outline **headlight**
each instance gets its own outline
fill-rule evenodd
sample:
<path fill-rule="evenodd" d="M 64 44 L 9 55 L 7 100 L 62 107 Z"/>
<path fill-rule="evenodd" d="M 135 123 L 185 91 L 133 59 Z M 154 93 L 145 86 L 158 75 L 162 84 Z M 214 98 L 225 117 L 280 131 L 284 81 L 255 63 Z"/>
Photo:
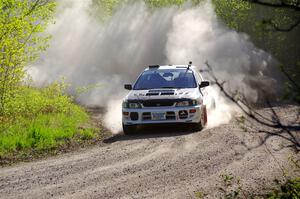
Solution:
<path fill-rule="evenodd" d="M 128 102 L 124 101 L 123 100 L 122 107 L 124 108 L 128 108 Z"/>
<path fill-rule="evenodd" d="M 140 108 L 141 108 L 141 107 L 140 103 L 129 103 L 129 108 L 134 108 L 132 109 Z"/>
<path fill-rule="evenodd" d="M 185 101 L 177 102 L 176 105 L 178 107 L 190 106 L 194 106 L 199 104 L 197 100 L 187 100 Z"/>
<path fill-rule="evenodd" d="M 177 102 L 176 105 L 178 107 L 190 106 L 188 105 L 190 104 L 189 101 L 180 101 L 182 102 Z"/>
<path fill-rule="evenodd" d="M 125 102 L 127 101 L 123 102 L 122 107 L 125 108 L 130 108 L 134 109 L 141 108 L 141 104 L 140 103 L 132 102 Z"/>
<path fill-rule="evenodd" d="M 199 102 L 196 100 L 191 100 L 190 103 L 191 106 L 199 105 Z"/>

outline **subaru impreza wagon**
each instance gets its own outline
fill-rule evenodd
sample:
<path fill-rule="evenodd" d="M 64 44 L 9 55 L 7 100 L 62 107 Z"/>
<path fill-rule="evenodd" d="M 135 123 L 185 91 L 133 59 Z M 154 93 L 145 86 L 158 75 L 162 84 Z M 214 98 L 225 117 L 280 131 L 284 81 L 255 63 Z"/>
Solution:
<path fill-rule="evenodd" d="M 133 85 L 129 84 L 124 85 L 125 89 L 130 90 L 130 91 L 123 101 L 122 108 L 122 121 L 124 134 L 130 134 L 136 132 L 137 126 L 141 125 L 156 124 L 164 124 L 177 123 L 181 124 L 185 123 L 190 124 L 197 130 L 201 130 L 207 123 L 207 109 L 204 103 L 207 93 L 206 87 L 209 86 L 209 82 L 204 80 L 202 76 L 195 66 L 194 67 L 190 61 L 189 65 L 150 66 L 144 70 Z"/>

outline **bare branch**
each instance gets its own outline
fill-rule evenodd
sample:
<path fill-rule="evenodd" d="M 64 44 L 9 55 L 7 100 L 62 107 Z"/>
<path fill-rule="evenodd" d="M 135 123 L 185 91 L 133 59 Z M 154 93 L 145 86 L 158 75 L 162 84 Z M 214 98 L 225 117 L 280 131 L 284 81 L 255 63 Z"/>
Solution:
<path fill-rule="evenodd" d="M 266 1 L 258 0 L 242 0 L 244 1 L 248 1 L 248 2 L 260 5 L 269 7 L 274 8 L 291 9 L 298 11 L 300 11 L 300 5 L 299 7 L 300 1 L 298 1 L 295 3 L 289 3 L 285 1 L 282 0 L 276 3 Z"/>
<path fill-rule="evenodd" d="M 219 88 L 221 92 L 225 95 L 225 97 L 229 99 L 237 105 L 243 112 L 245 114 L 249 117 L 262 124 L 269 127 L 275 127 L 278 125 L 273 124 L 273 121 L 252 110 L 249 106 L 244 103 L 240 102 L 242 101 L 237 101 L 232 95 L 225 90 L 223 84 L 219 82 L 218 78 L 215 75 L 213 71 L 211 66 L 207 62 L 205 63 L 210 71 L 209 73 L 212 78 L 213 78 L 214 82 Z M 261 118 L 262 119 L 257 118 L 257 116 Z M 264 120 L 266 121 L 263 121 Z"/>
<path fill-rule="evenodd" d="M 299 131 L 300 129 L 300 125 L 297 125 L 297 119 L 294 123 L 296 122 L 296 125 L 290 124 L 285 125 L 281 121 L 279 117 L 269 100 L 266 99 L 267 104 L 271 111 L 271 116 L 272 120 L 269 119 L 265 117 L 256 111 L 246 104 L 238 100 L 232 95 L 226 91 L 223 85 L 218 79 L 215 75 L 213 71 L 211 66 L 206 62 L 209 71 L 209 75 L 210 75 L 214 82 L 219 88 L 222 93 L 230 100 L 240 108 L 244 114 L 254 121 L 266 127 L 269 127 L 278 132 L 274 133 L 270 132 L 264 130 L 264 131 L 260 130 L 259 132 L 263 132 L 267 134 L 268 136 L 261 142 L 265 142 L 268 137 L 277 135 L 275 136 L 281 137 L 287 140 L 292 143 L 292 146 L 298 151 L 300 151 L 300 141 L 296 138 L 292 132 L 293 131 Z M 282 133 L 286 133 L 289 137 L 282 135 Z M 299 114 L 298 116 L 297 118 L 299 118 Z"/>

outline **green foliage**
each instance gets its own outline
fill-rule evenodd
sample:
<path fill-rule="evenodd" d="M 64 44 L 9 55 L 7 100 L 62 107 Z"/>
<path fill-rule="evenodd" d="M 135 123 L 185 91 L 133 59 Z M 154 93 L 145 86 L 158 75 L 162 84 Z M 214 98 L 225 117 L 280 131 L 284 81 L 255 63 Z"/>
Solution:
<path fill-rule="evenodd" d="M 196 192 L 195 193 L 195 197 L 199 199 L 202 199 L 204 197 L 202 192 L 198 191 Z"/>
<path fill-rule="evenodd" d="M 278 7 L 276 8 L 258 5 L 257 5 L 252 8 L 259 10 L 262 9 L 265 11 L 260 17 L 262 20 L 260 21 L 263 26 L 260 28 L 263 28 L 263 31 L 276 31 L 276 29 L 285 29 L 289 27 L 290 25 L 294 24 L 299 14 L 298 12 L 293 10 L 294 9 L 286 9 Z M 273 2 L 274 4 L 279 2 L 273 1 Z"/>
<path fill-rule="evenodd" d="M 300 12 L 292 9 L 281 8 L 279 7 L 277 8 L 253 4 L 248 17 L 242 30 L 250 35 L 252 40 L 258 47 L 263 49 L 271 53 L 280 63 L 284 65 L 286 69 L 295 70 L 297 63 L 300 59 L 299 48 L 299 39 L 298 35 L 299 35 L 300 26 L 299 25 L 289 30 L 296 23 L 300 16 Z M 279 3 L 279 1 L 272 0 L 274 1 L 266 1 L 273 3 Z M 293 3 L 290 1 L 284 1 L 287 3 Z M 299 69 L 297 69 L 297 73 L 299 73 Z M 296 77 L 299 78 L 299 75 Z"/>
<path fill-rule="evenodd" d="M 213 4 L 215 5 L 216 12 L 219 17 L 231 28 L 239 29 L 240 25 L 244 22 L 249 13 L 251 7 L 249 3 L 245 1 L 241 0 L 213 0 Z M 198 5 L 205 0 L 122 0 L 124 1 L 116 0 L 93 0 L 95 7 L 105 12 L 105 16 L 109 16 L 113 14 L 114 10 L 122 3 L 130 3 L 139 1 L 143 1 L 152 9 L 164 7 L 175 5 L 176 6 L 180 6 L 188 2 L 192 2 L 193 5 Z"/>
<path fill-rule="evenodd" d="M 286 184 L 280 186 L 280 189 L 275 191 L 267 196 L 268 199 L 299 199 L 300 197 L 300 178 L 295 178 L 297 179 L 289 180 L 285 183 Z"/>
<path fill-rule="evenodd" d="M 225 186 L 229 186 L 232 185 L 233 179 L 234 181 L 234 176 L 225 174 L 223 174 L 219 176 L 222 178 L 222 179 Z"/>
<path fill-rule="evenodd" d="M 177 5 L 177 6 L 181 5 L 187 1 L 185 0 L 149 0 L 144 2 L 146 2 L 146 3 L 152 7 L 161 7 L 173 5 Z"/>
<path fill-rule="evenodd" d="M 25 75 L 24 68 L 27 64 L 35 60 L 41 51 L 45 50 L 49 37 L 41 34 L 45 29 L 50 21 L 55 9 L 55 3 L 52 1 L 46 1 L 34 0 L 30 1 L 14 0 L 1 0 L 0 3 L 0 115 L 4 115 L 7 103 L 13 100 L 14 95 L 17 91 Z"/>
<path fill-rule="evenodd" d="M 93 129 L 80 129 L 79 132 L 80 138 L 83 140 L 89 140 L 95 138 L 96 138 L 96 134 L 94 133 Z"/>
<path fill-rule="evenodd" d="M 94 4 L 93 8 L 96 9 L 93 11 L 96 11 L 96 16 L 97 16 L 102 20 L 107 18 L 110 16 L 112 16 L 117 7 L 122 4 L 132 3 L 140 1 L 142 1 L 146 4 L 151 8 L 156 8 L 168 6 L 175 5 L 179 6 L 186 2 L 186 0 L 93 0 L 93 4 Z M 195 1 L 199 1 L 197 0 L 192 0 Z M 101 13 L 100 15 L 99 17 L 99 13 Z"/>
<path fill-rule="evenodd" d="M 286 100 L 291 100 L 300 104 L 300 85 L 298 81 L 296 81 L 300 76 L 300 61 L 299 63 L 298 61 L 297 66 L 295 66 L 293 70 L 289 70 L 287 67 L 281 66 L 280 67 L 281 71 L 288 77 L 288 82 L 287 80 L 284 84 L 284 88 L 285 94 L 284 92 L 283 99 Z"/>
<path fill-rule="evenodd" d="M 56 82 L 48 86 L 43 89 L 38 89 L 27 87 L 20 87 L 18 91 L 14 95 L 14 99 L 7 102 L 6 107 L 5 113 L 5 117 L 13 119 L 17 117 L 35 118 L 38 114 L 43 113 L 66 113 L 70 112 L 70 110 L 72 103 L 72 98 L 64 94 L 64 90 L 67 86 L 63 83 L 58 83 Z"/>
<path fill-rule="evenodd" d="M 221 192 L 222 190 L 223 196 L 222 198 L 227 199 L 235 199 L 240 197 L 241 196 L 242 188 L 241 183 L 240 185 L 240 180 L 232 175 L 223 174 L 219 176 L 222 178 L 223 186 L 218 188 Z"/>
<path fill-rule="evenodd" d="M 105 18 L 112 15 L 112 14 L 115 9 L 122 1 L 120 0 L 93 0 L 93 8 L 97 10 L 95 10 L 98 16 L 100 12 L 101 13 L 100 18 Z"/>
<path fill-rule="evenodd" d="M 89 115 L 80 107 L 72 102 L 72 98 L 64 94 L 64 92 L 66 85 L 62 83 L 55 83 L 43 89 L 37 89 L 26 87 L 21 87 L 15 95 L 16 99 L 8 102 L 5 117 L 0 117 L 0 158 L 9 156 L 11 154 L 17 154 L 27 150 L 42 150 L 55 148 L 64 144 L 74 138 L 78 138 L 82 140 L 92 139 L 96 137 L 95 130 L 92 126 L 90 127 L 82 128 L 81 126 L 89 122 Z"/>
<path fill-rule="evenodd" d="M 288 179 L 284 184 L 280 184 L 278 180 L 275 181 L 280 188 L 279 189 L 272 192 L 266 196 L 266 198 L 271 199 L 296 199 L 300 198 L 300 178 L 298 177 L 295 177 Z M 293 156 L 289 156 L 289 158 L 288 158 L 291 165 L 294 169 L 293 173 L 299 173 L 300 171 L 300 161 L 294 157 Z"/>
<path fill-rule="evenodd" d="M 217 15 L 222 19 L 227 26 L 234 29 L 238 31 L 242 28 L 241 27 L 245 22 L 251 8 L 251 4 L 249 2 L 241 0 L 213 0 L 213 1 Z"/>

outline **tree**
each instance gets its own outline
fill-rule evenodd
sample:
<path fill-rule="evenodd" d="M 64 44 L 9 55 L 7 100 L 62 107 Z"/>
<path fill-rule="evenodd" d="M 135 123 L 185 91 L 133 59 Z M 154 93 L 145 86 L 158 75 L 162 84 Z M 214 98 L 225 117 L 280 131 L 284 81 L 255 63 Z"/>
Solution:
<path fill-rule="evenodd" d="M 300 24 L 300 18 L 299 14 L 300 10 L 300 1 L 298 0 L 271 0 L 267 1 L 257 0 L 242 0 L 248 2 L 262 6 L 272 8 L 278 10 L 285 10 L 288 12 L 292 11 L 296 12 L 298 16 L 296 16 L 292 19 L 289 20 L 285 19 L 276 19 L 276 18 L 265 20 L 264 23 L 270 25 L 275 31 L 286 32 L 292 31 L 294 29 Z M 282 27 L 278 26 L 278 23 L 282 23 L 283 20 L 283 23 L 287 21 L 290 23 L 287 27 Z"/>
<path fill-rule="evenodd" d="M 230 28 L 234 29 L 238 31 L 242 30 L 243 25 L 246 23 L 246 20 L 250 13 L 251 8 L 251 4 L 249 2 L 238 0 L 213 0 L 213 2 L 215 6 L 215 11 L 222 21 L 223 20 L 226 25 Z"/>
<path fill-rule="evenodd" d="M 238 29 L 243 22 L 246 17 L 250 9 L 250 3 L 242 0 L 212 0 L 216 10 L 217 15 L 231 28 Z M 144 1 L 145 4 L 154 9 L 173 5 L 180 6 L 190 1 L 193 5 L 197 5 L 206 0 L 92 0 L 94 6 L 93 7 L 101 11 L 102 15 L 99 17 L 105 18 L 112 15 L 116 8 L 122 3 L 126 4 L 127 3 L 131 3 L 140 1 Z"/>
<path fill-rule="evenodd" d="M 261 29 L 256 31 L 264 37 L 256 37 L 257 41 L 256 43 L 265 43 L 263 47 L 268 50 L 272 51 L 272 52 L 280 62 L 281 64 L 280 68 L 282 73 L 286 78 L 285 86 L 286 92 L 285 98 L 291 99 L 297 102 L 300 102 L 300 87 L 299 82 L 295 81 L 300 77 L 300 61 L 299 47 L 298 42 L 299 44 L 300 18 L 300 0 L 242 0 L 253 4 L 258 10 L 259 8 L 265 13 L 261 16 L 261 20 L 254 19 L 259 25 Z"/>
<path fill-rule="evenodd" d="M 42 34 L 52 18 L 55 8 L 55 3 L 51 0 L 1 0 L 0 3 L 0 116 L 5 114 L 5 106 L 8 101 L 13 99 L 14 94 L 20 87 L 25 75 L 25 66 L 36 59 L 41 51 L 45 50 L 48 41 L 50 37 L 44 34 Z"/>

